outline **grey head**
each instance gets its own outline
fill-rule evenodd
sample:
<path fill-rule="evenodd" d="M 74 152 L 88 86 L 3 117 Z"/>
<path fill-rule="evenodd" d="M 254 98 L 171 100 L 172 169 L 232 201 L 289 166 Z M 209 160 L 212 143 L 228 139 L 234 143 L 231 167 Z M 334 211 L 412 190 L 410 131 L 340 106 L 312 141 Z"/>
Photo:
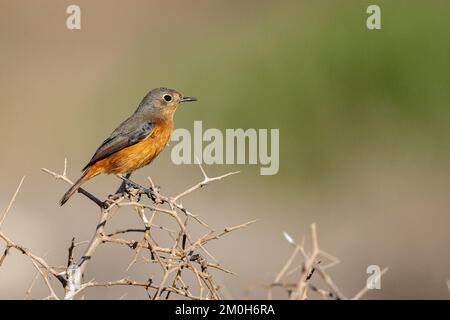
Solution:
<path fill-rule="evenodd" d="M 135 113 L 140 113 L 151 114 L 154 116 L 172 116 L 177 107 L 182 103 L 186 102 L 197 101 L 197 99 L 193 97 L 185 97 L 179 92 L 177 90 L 163 87 L 152 90 L 148 92 L 139 105 Z"/>

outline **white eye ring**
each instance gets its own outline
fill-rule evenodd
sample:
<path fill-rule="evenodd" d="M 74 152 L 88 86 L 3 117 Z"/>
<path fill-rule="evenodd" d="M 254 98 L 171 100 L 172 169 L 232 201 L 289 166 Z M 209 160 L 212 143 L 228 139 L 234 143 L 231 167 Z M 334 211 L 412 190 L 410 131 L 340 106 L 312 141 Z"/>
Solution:
<path fill-rule="evenodd" d="M 168 102 L 172 101 L 172 97 L 170 95 L 166 94 L 163 96 L 163 99 Z"/>

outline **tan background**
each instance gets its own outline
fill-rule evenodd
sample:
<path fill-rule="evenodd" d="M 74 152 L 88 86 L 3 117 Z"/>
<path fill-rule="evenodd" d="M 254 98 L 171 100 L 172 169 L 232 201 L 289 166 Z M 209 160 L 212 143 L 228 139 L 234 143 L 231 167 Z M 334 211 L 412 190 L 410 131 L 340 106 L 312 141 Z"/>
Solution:
<path fill-rule="evenodd" d="M 204 127 L 225 128 L 280 128 L 280 171 L 277 176 L 259 176 L 259 166 L 214 166 L 206 169 L 213 175 L 239 169 L 243 173 L 197 193 L 185 203 L 217 228 L 259 218 L 258 223 L 213 245 L 211 249 L 237 276 L 219 276 L 233 298 L 244 298 L 246 288 L 256 287 L 250 296 L 257 299 L 265 296 L 259 285 L 270 282 L 291 251 L 281 232 L 285 230 L 298 240 L 307 233 L 309 223 L 317 222 L 322 247 L 343 260 L 331 273 L 342 291 L 351 296 L 364 286 L 368 264 L 391 267 L 382 281 L 382 290 L 369 293 L 368 298 L 449 298 L 445 281 L 450 277 L 450 240 L 449 101 L 450 7 L 448 1 L 381 1 L 383 30 L 369 32 L 365 26 L 367 1 L 328 1 L 320 4 L 308 1 L 76 1 L 82 10 L 82 31 L 70 31 L 65 28 L 66 8 L 73 1 L 0 1 L 0 101 L 1 165 L 0 204 L 4 208 L 23 174 L 28 176 L 12 213 L 2 228 L 12 237 L 55 264 L 64 263 L 71 237 L 88 239 L 97 218 L 95 207 L 77 195 L 62 209 L 56 203 L 67 187 L 40 172 L 41 166 L 61 171 L 64 157 L 69 158 L 69 175 L 74 179 L 101 141 L 135 108 L 144 94 L 153 87 L 169 86 L 199 98 L 199 102 L 177 111 L 176 126 L 191 129 L 194 120 L 203 120 Z M 143 182 L 148 174 L 170 194 L 181 190 L 201 178 L 197 166 L 173 166 L 167 150 L 151 166 L 139 171 L 134 180 Z M 31 263 L 15 252 L 0 270 L 0 298 L 22 298 L 34 273 Z M 130 259 L 130 251 L 102 248 L 85 277 L 103 280 L 119 278 Z M 87 188 L 102 197 L 113 191 L 118 183 L 114 177 L 100 177 Z M 128 288 L 90 290 L 86 298 L 119 298 Z M 116 227 L 138 223 L 135 216 L 121 216 L 114 222 Z M 32 294 L 37 298 L 46 294 L 41 283 Z M 142 291 L 130 291 L 126 298 L 144 298 Z M 144 270 L 137 268 L 128 274 L 133 276 Z"/>

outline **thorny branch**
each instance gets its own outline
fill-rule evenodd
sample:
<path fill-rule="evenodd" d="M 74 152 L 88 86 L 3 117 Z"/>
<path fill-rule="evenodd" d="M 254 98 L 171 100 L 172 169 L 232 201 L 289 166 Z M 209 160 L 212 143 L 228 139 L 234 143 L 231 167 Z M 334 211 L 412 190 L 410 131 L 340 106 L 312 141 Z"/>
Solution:
<path fill-rule="evenodd" d="M 311 298 L 310 292 L 314 292 L 324 299 L 334 299 L 338 300 L 349 299 L 345 296 L 334 282 L 326 270 L 339 263 L 338 259 L 330 254 L 322 250 L 319 246 L 316 226 L 313 222 L 310 227 L 311 239 L 311 246 L 312 248 L 310 253 L 306 252 L 304 241 L 298 245 L 291 236 L 285 232 L 282 233 L 287 241 L 294 249 L 291 255 L 273 281 L 267 288 L 267 299 L 273 299 L 273 288 L 280 288 L 286 292 L 288 300 L 303 300 Z M 312 283 L 313 276 L 317 273 L 325 285 L 324 289 Z M 351 299 L 360 299 L 369 290 L 366 286 Z M 381 277 L 389 268 L 384 268 L 379 275 Z M 293 264 L 299 257 L 301 263 Z M 329 261 L 325 266 L 322 261 Z"/>
<path fill-rule="evenodd" d="M 198 216 L 183 206 L 181 199 L 209 184 L 237 173 L 233 172 L 210 178 L 200 164 L 203 180 L 174 196 L 164 196 L 149 177 L 149 189 L 129 186 L 125 192 L 112 195 L 103 201 L 84 189 L 78 191 L 99 207 L 99 217 L 93 234 L 90 240 L 78 242 L 72 237 L 65 266 L 52 266 L 44 258 L 35 254 L 6 235 L 1 227 L 8 216 L 26 177 L 22 178 L 6 209 L 0 217 L 0 238 L 5 246 L 0 252 L 0 268 L 13 250 L 23 253 L 30 260 L 36 272 L 24 297 L 29 299 L 39 277 L 48 289 L 48 295 L 43 299 L 73 299 L 90 288 L 124 286 L 139 288 L 145 291 L 149 299 L 165 299 L 181 297 L 195 300 L 210 299 L 221 299 L 221 289 L 210 271 L 215 270 L 230 274 L 235 274 L 221 265 L 206 247 L 209 242 L 220 239 L 227 234 L 248 226 L 257 220 L 251 221 L 217 231 L 212 228 Z M 312 223 L 310 227 L 311 239 L 311 249 L 308 253 L 304 243 L 297 244 L 289 234 L 283 233 L 286 240 L 293 248 L 293 252 L 274 279 L 267 287 L 267 298 L 272 300 L 274 288 L 282 289 L 288 299 L 310 299 L 315 294 L 324 299 L 348 299 L 337 286 L 326 270 L 340 262 L 338 259 L 322 250 L 319 246 L 316 225 Z M 127 271 L 140 261 L 150 265 L 156 265 L 160 271 L 151 273 L 144 279 L 131 279 L 126 277 L 118 280 L 104 281 L 89 280 L 85 282 L 83 276 L 88 266 L 94 259 L 95 252 L 103 243 L 126 247 L 133 251 L 133 258 L 127 267 Z M 106 229 L 109 221 L 117 214 L 122 212 L 129 207 L 138 214 L 142 226 L 138 228 L 126 228 L 110 232 Z M 67 176 L 67 160 L 65 160 L 63 172 L 59 174 L 47 169 L 41 169 L 56 179 L 71 185 L 72 181 Z M 155 219 L 159 214 L 170 218 L 175 223 L 176 227 L 155 224 Z M 161 245 L 156 231 L 163 232 L 172 240 L 170 245 Z M 205 234 L 196 238 L 191 231 L 193 225 L 206 229 Z M 369 290 L 366 286 L 350 299 L 359 299 Z M 129 240 L 124 235 L 136 234 L 141 236 L 141 240 Z M 83 252 L 76 258 L 77 247 L 84 247 Z M 56 280 L 63 290 L 56 290 L 55 284 L 50 280 Z M 318 276 L 321 280 L 321 287 L 315 283 Z M 385 268 L 381 271 L 380 278 L 389 268 Z M 450 279 L 447 283 L 450 289 Z"/>
<path fill-rule="evenodd" d="M 50 293 L 45 299 L 73 299 L 89 288 L 96 287 L 129 286 L 143 289 L 150 299 L 168 299 L 171 295 L 192 299 L 221 299 L 220 287 L 211 273 L 211 269 L 233 274 L 229 270 L 220 264 L 205 247 L 210 241 L 220 239 L 226 234 L 251 225 L 254 221 L 226 228 L 217 232 L 198 216 L 184 208 L 181 199 L 193 192 L 211 183 L 237 173 L 233 172 L 210 178 L 200 164 L 203 180 L 175 196 L 164 196 L 149 178 L 149 189 L 142 189 L 129 185 L 126 192 L 111 196 L 104 201 L 83 189 L 78 190 L 81 194 L 100 207 L 99 218 L 90 241 L 77 242 L 72 238 L 65 267 L 54 267 L 44 260 L 8 237 L 1 229 L 1 225 L 9 213 L 23 182 L 23 177 L 0 221 L 0 238 L 5 244 L 5 248 L 0 257 L 0 268 L 13 248 L 27 256 L 37 271 L 26 293 L 26 299 L 30 296 L 37 279 L 41 276 Z M 113 244 L 130 248 L 135 254 L 127 270 L 140 260 L 146 263 L 159 265 L 160 272 L 153 274 L 149 273 L 149 277 L 141 281 L 127 278 L 103 282 L 92 280 L 85 282 L 83 276 L 88 266 L 94 259 L 95 252 L 103 244 Z M 108 223 L 112 217 L 130 207 L 137 213 L 142 224 L 142 228 L 128 228 L 112 232 L 106 232 Z M 63 172 L 59 174 L 45 168 L 41 170 L 57 179 L 68 184 L 74 184 L 67 176 L 67 160 L 65 160 Z M 165 215 L 174 221 L 177 228 L 170 228 L 155 224 L 154 220 L 159 215 Z M 166 246 L 159 245 L 155 231 L 163 231 L 174 241 Z M 190 229 L 193 224 L 207 229 L 206 235 L 196 239 Z M 59 297 L 51 279 L 57 279 L 65 294 Z M 132 233 L 142 235 L 140 240 L 129 240 L 122 236 Z M 76 248 L 85 246 L 81 255 L 75 259 Z M 153 280 L 153 276 L 162 278 L 159 282 Z M 143 200 L 146 195 L 148 201 Z"/>

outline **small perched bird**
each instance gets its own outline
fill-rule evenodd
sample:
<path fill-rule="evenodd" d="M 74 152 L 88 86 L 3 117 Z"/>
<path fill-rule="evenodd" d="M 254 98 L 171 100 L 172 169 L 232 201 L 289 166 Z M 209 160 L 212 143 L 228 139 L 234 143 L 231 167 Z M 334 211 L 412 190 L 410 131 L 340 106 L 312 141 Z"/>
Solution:
<path fill-rule="evenodd" d="M 168 142 L 173 130 L 173 120 L 174 114 L 179 104 L 185 102 L 197 101 L 197 99 L 192 97 L 183 97 L 180 93 L 175 90 L 167 88 L 158 88 L 150 91 L 143 99 L 136 110 L 129 118 L 119 125 L 97 150 L 88 164 L 84 167 L 82 175 L 64 195 L 60 201 L 60 206 L 64 205 L 73 194 L 78 191 L 81 185 L 90 179 L 98 175 L 103 173 L 120 175 L 126 182 L 132 172 L 150 163 L 164 148 Z"/>

